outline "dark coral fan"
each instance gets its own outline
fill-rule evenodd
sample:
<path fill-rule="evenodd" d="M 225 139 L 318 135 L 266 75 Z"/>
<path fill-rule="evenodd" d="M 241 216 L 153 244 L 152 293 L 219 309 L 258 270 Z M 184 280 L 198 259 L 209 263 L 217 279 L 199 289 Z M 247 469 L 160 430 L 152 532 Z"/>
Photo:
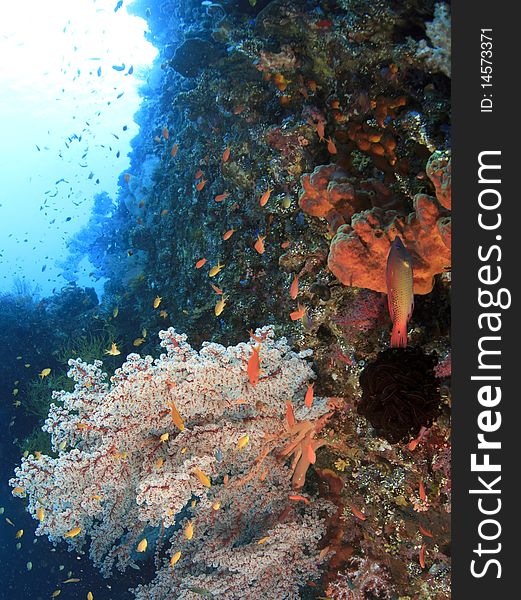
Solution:
<path fill-rule="evenodd" d="M 417 435 L 422 426 L 430 427 L 440 412 L 440 394 L 434 371 L 436 360 L 435 355 L 425 355 L 420 348 L 409 347 L 402 349 L 389 349 L 379 354 L 374 362 L 367 365 L 362 372 L 359 380 L 363 393 L 357 409 L 358 413 L 368 419 L 379 435 L 392 443 L 408 440 Z"/>

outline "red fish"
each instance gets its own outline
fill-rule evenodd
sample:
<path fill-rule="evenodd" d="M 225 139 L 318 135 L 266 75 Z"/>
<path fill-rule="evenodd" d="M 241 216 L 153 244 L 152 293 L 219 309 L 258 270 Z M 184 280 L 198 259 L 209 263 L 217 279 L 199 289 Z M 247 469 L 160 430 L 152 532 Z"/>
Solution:
<path fill-rule="evenodd" d="M 299 290 L 299 281 L 297 275 L 295 275 L 290 287 L 290 297 L 294 300 L 297 298 Z"/>
<path fill-rule="evenodd" d="M 258 345 L 252 348 L 252 353 L 248 361 L 247 370 L 249 381 L 252 386 L 256 386 L 259 381 L 261 371 L 260 366 L 260 343 Z"/>
<path fill-rule="evenodd" d="M 400 237 L 396 236 L 391 245 L 387 260 L 386 276 L 388 300 L 388 306 L 393 326 L 391 338 L 391 348 L 407 347 L 407 325 L 412 315 L 414 304 L 412 260 Z"/>
<path fill-rule="evenodd" d="M 307 384 L 307 390 L 306 392 L 304 401 L 307 408 L 311 408 L 313 402 L 314 396 L 314 383 L 310 383 L 312 384 Z"/>

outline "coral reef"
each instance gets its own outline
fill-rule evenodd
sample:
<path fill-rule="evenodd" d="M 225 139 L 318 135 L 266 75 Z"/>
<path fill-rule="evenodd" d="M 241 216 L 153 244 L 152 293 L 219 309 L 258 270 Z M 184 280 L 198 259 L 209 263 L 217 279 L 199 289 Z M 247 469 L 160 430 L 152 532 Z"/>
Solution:
<path fill-rule="evenodd" d="M 186 342 L 186 338 L 171 329 L 159 333 L 164 352 L 159 359 L 130 355 L 108 385 L 99 360 L 90 365 L 79 360 L 71 360 L 69 376 L 77 382 L 73 392 L 56 392 L 44 428 L 51 435 L 53 449 L 59 456 L 28 455 L 9 484 L 29 496 L 29 511 L 34 517 L 41 506 L 46 512 L 35 533 L 56 541 L 68 538 L 69 545 L 79 551 L 90 537 L 90 556 L 108 575 L 116 562 L 121 570 L 137 559 L 136 546 L 140 539 L 148 537 L 159 561 L 164 538 L 172 541 L 152 586 L 138 589 L 137 598 L 163 598 L 166 590 L 180 598 L 188 598 L 191 585 L 213 590 L 223 598 L 242 598 L 246 585 L 253 595 L 277 588 L 287 598 L 298 598 L 298 586 L 318 577 L 320 560 L 317 544 L 324 532 L 320 514 L 329 507 L 328 503 L 292 500 L 291 473 L 294 486 L 301 487 L 308 465 L 315 462 L 315 450 L 325 442 L 314 438 L 331 415 L 327 400 L 316 397 L 311 408 L 303 405 L 305 383 L 313 376 L 304 353 L 292 353 L 284 339 L 275 341 L 272 328 L 263 328 L 254 335 L 259 341 L 228 348 L 206 343 L 198 354 Z M 194 528 L 193 540 L 178 529 L 189 515 Z M 179 550 L 182 558 L 173 572 L 167 561 Z M 281 576 L 282 564 L 291 563 L 291 573 Z M 277 454 L 295 457 L 287 467 Z M 260 360 L 255 374 L 254 359 Z"/>
<path fill-rule="evenodd" d="M 432 45 L 430 47 L 424 39 L 419 42 L 416 54 L 418 58 L 423 60 L 429 69 L 435 72 L 438 71 L 449 77 L 451 76 L 451 21 L 449 8 L 447 4 L 443 3 L 439 3 L 435 5 L 434 14 L 434 20 L 426 24 L 426 33 Z"/>

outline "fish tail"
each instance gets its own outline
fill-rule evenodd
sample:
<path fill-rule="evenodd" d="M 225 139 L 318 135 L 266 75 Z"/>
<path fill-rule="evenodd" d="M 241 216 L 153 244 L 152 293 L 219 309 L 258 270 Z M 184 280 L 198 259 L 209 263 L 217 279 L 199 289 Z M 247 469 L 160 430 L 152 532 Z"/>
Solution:
<path fill-rule="evenodd" d="M 406 322 L 402 322 L 398 320 L 393 323 L 393 327 L 391 337 L 391 348 L 405 348 L 407 345 L 407 326 Z"/>

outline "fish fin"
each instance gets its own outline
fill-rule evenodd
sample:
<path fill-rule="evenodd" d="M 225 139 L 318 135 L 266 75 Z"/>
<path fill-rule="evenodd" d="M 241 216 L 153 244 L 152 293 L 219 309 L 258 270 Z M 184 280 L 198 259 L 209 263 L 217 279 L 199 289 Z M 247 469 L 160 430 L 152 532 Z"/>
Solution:
<path fill-rule="evenodd" d="M 387 297 L 388 310 L 391 318 L 391 321 L 394 322 L 394 312 L 393 308 L 390 294 L 388 294 Z"/>
<path fill-rule="evenodd" d="M 391 338 L 391 348 L 405 348 L 407 345 L 407 327 L 406 323 L 394 322 L 393 327 Z"/>

